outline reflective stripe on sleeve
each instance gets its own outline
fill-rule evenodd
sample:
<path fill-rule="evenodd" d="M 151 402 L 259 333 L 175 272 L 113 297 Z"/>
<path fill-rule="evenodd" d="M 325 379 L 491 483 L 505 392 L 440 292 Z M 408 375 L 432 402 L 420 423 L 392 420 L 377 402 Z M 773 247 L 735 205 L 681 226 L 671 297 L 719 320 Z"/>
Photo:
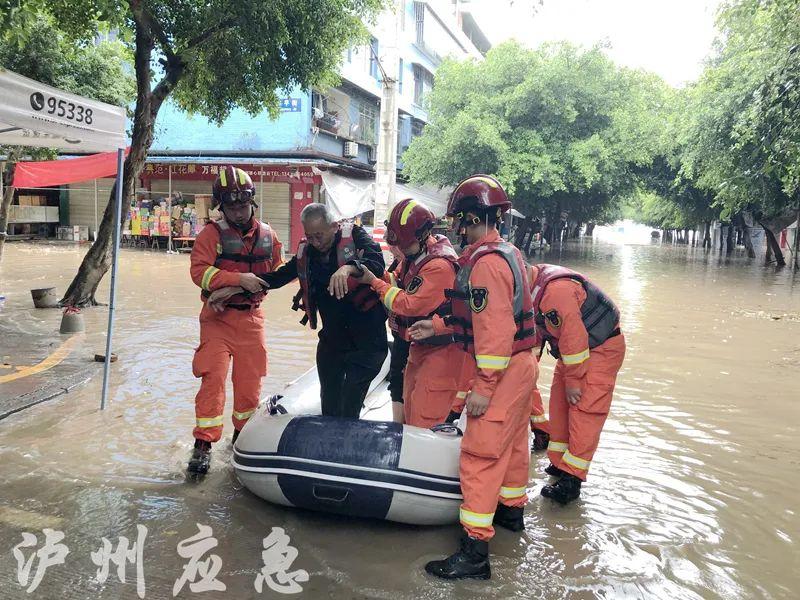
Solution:
<path fill-rule="evenodd" d="M 562 353 L 561 359 L 565 365 L 573 365 L 580 364 L 588 360 L 590 356 L 590 352 L 588 348 L 576 354 L 567 355 Z"/>
<path fill-rule="evenodd" d="M 205 271 L 201 281 L 201 288 L 208 291 L 212 278 L 221 270 L 215 267 L 210 266 Z"/>
<path fill-rule="evenodd" d="M 476 361 L 478 369 L 497 370 L 502 370 L 507 368 L 510 362 L 511 357 L 498 356 L 492 355 L 476 355 Z"/>

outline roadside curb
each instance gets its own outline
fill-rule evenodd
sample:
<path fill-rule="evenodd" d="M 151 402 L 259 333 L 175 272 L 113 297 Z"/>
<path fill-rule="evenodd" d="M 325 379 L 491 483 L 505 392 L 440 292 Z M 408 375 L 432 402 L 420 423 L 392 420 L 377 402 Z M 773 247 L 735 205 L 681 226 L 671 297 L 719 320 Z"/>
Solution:
<path fill-rule="evenodd" d="M 91 363 L 59 379 L 58 384 L 52 384 L 29 393 L 19 395 L 3 401 L 0 407 L 0 421 L 11 415 L 67 393 L 79 386 L 88 382 L 100 369 L 100 364 Z"/>

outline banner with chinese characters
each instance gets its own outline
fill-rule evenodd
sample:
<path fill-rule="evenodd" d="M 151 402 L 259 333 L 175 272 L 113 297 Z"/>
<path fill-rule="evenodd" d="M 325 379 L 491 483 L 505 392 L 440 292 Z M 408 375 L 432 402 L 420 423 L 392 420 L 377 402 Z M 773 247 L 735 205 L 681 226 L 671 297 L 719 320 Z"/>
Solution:
<path fill-rule="evenodd" d="M 170 165 L 172 180 L 201 180 L 212 181 L 217 178 L 220 168 L 224 167 L 226 163 L 213 164 L 203 163 L 167 163 L 147 162 L 141 176 L 143 180 L 156 179 L 166 179 L 170 177 Z M 301 183 L 321 184 L 321 178 L 313 173 L 312 166 L 271 165 L 243 164 L 231 163 L 249 174 L 253 181 L 257 183 L 263 179 L 264 182 Z"/>

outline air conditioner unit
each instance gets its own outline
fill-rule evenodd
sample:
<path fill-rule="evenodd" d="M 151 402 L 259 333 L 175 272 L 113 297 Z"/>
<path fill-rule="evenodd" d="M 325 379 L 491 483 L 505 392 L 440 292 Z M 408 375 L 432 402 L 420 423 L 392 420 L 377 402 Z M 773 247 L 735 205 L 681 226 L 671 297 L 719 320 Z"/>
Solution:
<path fill-rule="evenodd" d="M 343 156 L 349 158 L 354 158 L 358 156 L 359 148 L 358 143 L 350 141 L 344 142 Z"/>
<path fill-rule="evenodd" d="M 322 118 L 324 113 L 322 109 L 318 107 L 314 107 L 312 113 L 312 117 L 315 119 L 320 119 Z"/>

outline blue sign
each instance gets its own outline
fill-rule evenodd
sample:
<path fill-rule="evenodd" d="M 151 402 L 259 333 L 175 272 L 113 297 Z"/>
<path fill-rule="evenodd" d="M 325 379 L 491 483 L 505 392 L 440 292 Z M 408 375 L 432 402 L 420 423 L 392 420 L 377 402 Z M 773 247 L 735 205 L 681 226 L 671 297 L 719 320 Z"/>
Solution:
<path fill-rule="evenodd" d="M 280 108 L 281 112 L 301 112 L 301 98 L 282 98 L 280 101 Z"/>

